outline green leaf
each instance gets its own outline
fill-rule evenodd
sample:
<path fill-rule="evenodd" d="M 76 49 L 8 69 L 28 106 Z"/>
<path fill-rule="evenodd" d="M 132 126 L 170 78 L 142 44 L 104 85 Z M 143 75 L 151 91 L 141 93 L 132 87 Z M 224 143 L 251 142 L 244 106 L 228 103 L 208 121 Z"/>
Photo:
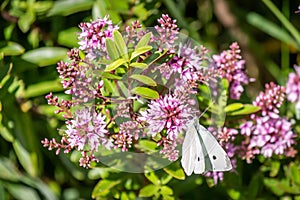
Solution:
<path fill-rule="evenodd" d="M 156 82 L 154 80 L 147 76 L 138 74 L 134 74 L 130 76 L 130 78 L 134 79 L 140 82 L 150 86 L 157 86 Z"/>
<path fill-rule="evenodd" d="M 35 13 L 35 9 L 34 11 L 33 5 L 28 4 L 30 5 L 27 6 L 27 10 L 25 14 L 20 16 L 20 17 L 18 21 L 18 25 L 22 32 L 25 33 L 28 31 L 35 20 L 36 18 Z"/>
<path fill-rule="evenodd" d="M 156 195 L 158 193 L 159 187 L 155 185 L 151 184 L 150 184 L 148 185 L 147 185 L 141 189 L 139 193 L 139 197 L 150 197 Z"/>
<path fill-rule="evenodd" d="M 105 70 L 107 72 L 111 71 L 116 69 L 127 62 L 126 59 L 121 58 L 117 60 L 107 66 Z"/>
<path fill-rule="evenodd" d="M 53 81 L 48 81 L 40 82 L 36 84 L 30 85 L 28 87 L 21 96 L 24 98 L 30 98 L 39 96 L 47 94 L 50 92 L 55 92 L 62 91 L 63 89 L 61 83 L 57 80 L 51 80 Z"/>
<path fill-rule="evenodd" d="M 146 46 L 149 42 L 152 35 L 152 33 L 150 32 L 146 34 L 140 39 L 140 40 L 136 46 L 135 49 L 139 49 L 138 48 Z"/>
<path fill-rule="evenodd" d="M 163 169 L 164 171 L 173 177 L 180 180 L 184 180 L 185 178 L 185 174 L 182 168 L 178 163 L 179 162 L 175 162 L 171 164 L 164 168 Z"/>
<path fill-rule="evenodd" d="M 108 180 L 107 179 L 99 181 L 95 187 L 94 188 L 92 194 L 92 198 L 95 198 L 100 196 L 104 196 L 108 194 L 112 188 L 121 183 L 121 180 Z"/>
<path fill-rule="evenodd" d="M 0 158 L 0 179 L 3 180 L 14 181 L 19 181 L 21 179 L 21 175 L 19 171 L 17 171 L 17 169 L 11 161 L 6 158 L 2 158 L 4 157 Z"/>
<path fill-rule="evenodd" d="M 151 50 L 153 48 L 150 46 L 142 46 L 144 47 L 136 48 L 132 53 L 130 59 L 131 60 L 138 56 L 147 52 Z"/>
<path fill-rule="evenodd" d="M 279 161 L 271 161 L 270 173 L 270 177 L 275 177 L 278 173 L 280 169 L 281 164 L 280 163 Z"/>
<path fill-rule="evenodd" d="M 55 64 L 59 61 L 62 60 L 67 57 L 67 49 L 59 47 L 44 47 L 40 48 L 28 51 L 24 54 L 22 55 L 22 59 L 23 59 L 29 62 L 34 63 L 40 66 L 45 66 L 53 64 Z"/>
<path fill-rule="evenodd" d="M 290 163 L 289 167 L 290 173 L 290 178 L 293 182 L 299 186 L 300 186 L 300 167 L 298 163 L 298 165 L 295 163 Z"/>
<path fill-rule="evenodd" d="M 231 112 L 239 110 L 243 108 L 244 106 L 244 104 L 240 103 L 234 103 L 227 105 L 225 109 L 226 114 L 227 112 Z"/>
<path fill-rule="evenodd" d="M 132 93 L 140 96 L 147 99 L 158 99 L 159 97 L 159 96 L 158 92 L 149 88 L 143 87 L 135 87 L 137 88 L 133 88 L 131 91 Z"/>
<path fill-rule="evenodd" d="M 146 172 L 145 174 L 146 178 L 150 181 L 155 185 L 159 185 L 160 184 L 160 180 L 159 179 L 156 175 L 154 171 L 150 171 L 152 172 Z"/>
<path fill-rule="evenodd" d="M 119 80 L 123 78 L 121 77 L 116 75 L 108 72 L 103 72 L 101 75 L 101 77 L 108 78 L 106 79 Z"/>
<path fill-rule="evenodd" d="M 125 42 L 120 32 L 116 30 L 113 33 L 114 41 L 120 56 L 122 56 L 127 62 L 128 60 L 128 50 Z"/>
<path fill-rule="evenodd" d="M 37 156 L 35 152 L 33 152 L 29 153 L 17 140 L 13 142 L 13 146 L 17 156 L 19 160 L 23 167 L 26 171 L 28 173 L 32 176 L 36 176 L 38 171 L 37 160 Z"/>
<path fill-rule="evenodd" d="M 138 144 L 134 145 L 141 150 L 146 153 L 152 153 L 157 152 L 157 143 L 153 141 L 145 140 L 140 140 Z"/>
<path fill-rule="evenodd" d="M 229 189 L 228 191 L 228 195 L 232 198 L 230 199 L 236 200 L 240 199 L 241 194 L 240 191 L 233 189 Z"/>
<path fill-rule="evenodd" d="M 296 43 L 294 39 L 283 29 L 274 23 L 268 20 L 262 16 L 256 13 L 250 13 L 247 15 L 247 19 L 249 23 L 266 33 L 275 38 L 290 45 L 293 45 L 293 47 Z"/>
<path fill-rule="evenodd" d="M 33 188 L 19 184 L 12 184 L 6 183 L 6 187 L 9 192 L 15 199 L 22 200 L 29 200 L 27 199 L 34 200 L 40 200 L 40 198 L 37 192 Z"/>
<path fill-rule="evenodd" d="M 145 69 L 149 66 L 145 63 L 142 63 L 134 62 L 129 64 L 131 65 L 130 66 L 135 68 L 144 69 Z"/>
<path fill-rule="evenodd" d="M 173 195 L 173 190 L 169 187 L 164 185 L 163 187 L 162 185 L 160 192 L 162 195 L 162 196 Z"/>
<path fill-rule="evenodd" d="M 68 29 L 60 31 L 58 35 L 58 39 L 57 39 L 59 44 L 62 45 L 72 48 L 74 47 L 78 47 L 79 46 L 78 42 L 77 33 L 80 32 L 80 29 L 76 27 L 73 27 Z"/>
<path fill-rule="evenodd" d="M 89 10 L 92 8 L 94 1 L 92 0 L 62 0 L 58 1 L 54 1 L 54 5 L 53 6 L 48 13 L 47 17 L 48 16 L 52 16 L 57 15 L 67 16 L 70 15 L 74 13 L 77 13 L 82 11 Z"/>
<path fill-rule="evenodd" d="M 23 53 L 24 53 L 25 49 L 19 44 L 18 43 L 9 41 L 6 46 L 0 49 L 0 53 L 4 53 L 4 56 L 14 56 L 19 55 Z"/>
<path fill-rule="evenodd" d="M 250 104 L 244 104 L 244 106 L 240 109 L 232 112 L 228 112 L 227 115 L 229 116 L 244 115 L 248 115 L 259 111 L 260 109 L 261 108 Z"/>
<path fill-rule="evenodd" d="M 117 49 L 114 41 L 109 38 L 106 38 L 106 48 L 109 56 L 111 60 L 114 60 L 120 57 L 120 56 Z"/>

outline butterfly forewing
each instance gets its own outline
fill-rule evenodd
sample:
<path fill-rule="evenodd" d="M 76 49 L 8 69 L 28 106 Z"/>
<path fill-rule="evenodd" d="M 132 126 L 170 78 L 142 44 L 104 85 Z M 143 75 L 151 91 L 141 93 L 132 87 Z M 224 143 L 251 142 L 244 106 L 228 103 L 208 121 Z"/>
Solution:
<path fill-rule="evenodd" d="M 193 172 L 197 174 L 200 174 L 204 172 L 205 168 L 204 157 L 200 140 L 195 126 L 194 123 L 190 123 L 187 130 L 183 143 L 182 148 L 182 156 L 181 163 L 183 168 L 185 172 L 188 176 L 192 174 Z"/>

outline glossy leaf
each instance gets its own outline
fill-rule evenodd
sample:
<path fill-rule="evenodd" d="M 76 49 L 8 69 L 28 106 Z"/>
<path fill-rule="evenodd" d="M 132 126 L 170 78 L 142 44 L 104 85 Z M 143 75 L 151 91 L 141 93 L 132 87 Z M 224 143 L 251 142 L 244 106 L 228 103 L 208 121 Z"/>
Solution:
<path fill-rule="evenodd" d="M 151 38 L 152 34 L 150 31 L 149 33 L 145 34 L 140 40 L 137 44 L 135 48 L 136 49 L 143 47 L 147 45 L 148 45 L 149 42 Z"/>
<path fill-rule="evenodd" d="M 120 32 L 116 30 L 113 33 L 114 41 L 120 56 L 124 58 L 125 58 L 126 62 L 128 59 L 128 50 L 125 42 Z"/>
<path fill-rule="evenodd" d="M 153 141 L 145 140 L 140 140 L 138 144 L 136 144 L 136 147 L 143 151 L 143 152 L 148 153 L 152 153 L 157 152 L 157 143 Z"/>
<path fill-rule="evenodd" d="M 23 59 L 29 62 L 34 63 L 40 66 L 45 66 L 53 64 L 55 64 L 59 61 L 62 60 L 67 57 L 67 49 L 59 47 L 44 47 L 40 48 L 28 51 L 24 54 L 22 55 L 22 59 Z"/>
<path fill-rule="evenodd" d="M 146 178 L 150 181 L 155 185 L 159 185 L 160 184 L 160 180 L 159 179 L 156 175 L 155 172 L 151 171 L 152 172 L 146 172 L 145 174 Z"/>
<path fill-rule="evenodd" d="M 157 86 L 156 82 L 154 80 L 147 76 L 138 74 L 134 74 L 130 76 L 130 78 L 134 79 L 140 82 L 150 86 Z"/>
<path fill-rule="evenodd" d="M 71 15 L 71 14 L 83 11 L 88 10 L 91 8 L 92 8 L 94 1 L 92 0 L 62 0 L 60 1 L 54 1 L 54 5 L 53 6 L 50 10 L 48 14 L 48 16 L 60 15 L 65 16 Z"/>
<path fill-rule="evenodd" d="M 34 200 L 40 200 L 40 198 L 37 192 L 32 188 L 24 185 L 18 184 L 7 184 L 6 187 L 9 192 L 16 198 L 14 199 L 23 200 L 29 200 L 27 199 Z"/>
<path fill-rule="evenodd" d="M 169 187 L 164 185 L 164 186 L 161 187 L 161 191 L 159 192 L 163 195 L 161 196 L 172 195 L 173 194 L 173 190 Z"/>
<path fill-rule="evenodd" d="M 159 189 L 159 187 L 155 185 L 151 184 L 150 184 L 148 185 L 147 185 L 141 189 L 139 193 L 139 197 L 151 197 L 157 194 Z"/>
<path fill-rule="evenodd" d="M 121 77 L 116 75 L 108 72 L 103 72 L 101 75 L 101 77 L 108 78 L 106 79 L 119 80 L 123 78 Z"/>
<path fill-rule="evenodd" d="M 24 169 L 32 176 L 36 176 L 37 174 L 38 167 L 37 164 L 37 156 L 35 152 L 28 152 L 17 140 L 13 142 L 13 146 L 17 156 Z"/>
<path fill-rule="evenodd" d="M 143 87 L 135 87 L 137 88 L 133 88 L 131 91 L 132 93 L 140 96 L 147 99 L 158 99 L 159 97 L 159 96 L 158 92 L 149 88 Z"/>
<path fill-rule="evenodd" d="M 54 81 L 46 81 L 38 83 L 33 85 L 29 85 L 27 89 L 24 92 L 22 96 L 24 98 L 30 98 L 39 96 L 47 94 L 51 92 L 53 92 L 62 91 L 63 89 L 61 84 L 60 81 L 56 80 L 52 80 Z"/>
<path fill-rule="evenodd" d="M 98 182 L 94 189 L 92 193 L 92 197 L 95 198 L 95 197 L 104 196 L 109 193 L 110 190 L 117 185 L 121 183 L 121 180 L 110 180 L 104 179 L 106 180 L 102 180 Z"/>
<path fill-rule="evenodd" d="M 244 106 L 244 104 L 240 103 L 233 103 L 228 105 L 227 105 L 225 109 L 225 112 L 232 112 L 242 109 Z"/>
<path fill-rule="evenodd" d="M 111 71 L 116 69 L 127 62 L 126 59 L 121 58 L 117 60 L 107 66 L 105 70 L 107 72 Z"/>
<path fill-rule="evenodd" d="M 76 34 L 80 32 L 80 29 L 76 27 L 72 27 L 72 28 L 67 29 L 60 32 L 59 31 L 58 38 L 58 43 L 61 45 L 63 45 L 71 48 L 80 46 L 79 45 L 78 42 L 78 34 Z"/>
<path fill-rule="evenodd" d="M 227 115 L 230 116 L 244 115 L 248 115 L 259 111 L 260 109 L 261 108 L 250 104 L 244 104 L 242 108 L 238 110 L 232 112 L 228 112 Z"/>
<path fill-rule="evenodd" d="M 131 55 L 130 60 L 131 60 L 137 57 L 137 56 L 141 56 L 140 55 L 145 53 L 151 50 L 153 48 L 150 46 L 145 46 L 138 48 L 133 51 Z"/>
<path fill-rule="evenodd" d="M 0 53 L 4 53 L 4 56 L 14 56 L 19 55 L 23 53 L 24 53 L 25 49 L 19 44 L 15 42 L 9 42 L 8 41 L 7 46 L 6 46 L 0 49 Z"/>
<path fill-rule="evenodd" d="M 179 166 L 179 164 L 175 162 L 171 164 L 164 168 L 163 169 L 164 171 L 173 177 L 180 180 L 184 180 L 185 178 L 185 174 L 181 166 Z"/>
<path fill-rule="evenodd" d="M 110 39 L 111 38 L 106 38 L 106 48 L 109 56 L 111 60 L 114 60 L 120 57 L 119 53 L 116 47 L 115 42 Z"/>
<path fill-rule="evenodd" d="M 9 160 L 5 158 L 1 157 L 0 160 L 0 176 L 1 180 L 6 180 L 16 182 L 14 181 L 19 181 L 21 179 L 21 175 L 19 171 L 17 171 L 17 168 L 13 165 L 12 161 Z"/>
<path fill-rule="evenodd" d="M 149 66 L 145 63 L 142 63 L 134 62 L 129 64 L 131 65 L 130 66 L 135 68 L 144 69 L 145 69 Z"/>

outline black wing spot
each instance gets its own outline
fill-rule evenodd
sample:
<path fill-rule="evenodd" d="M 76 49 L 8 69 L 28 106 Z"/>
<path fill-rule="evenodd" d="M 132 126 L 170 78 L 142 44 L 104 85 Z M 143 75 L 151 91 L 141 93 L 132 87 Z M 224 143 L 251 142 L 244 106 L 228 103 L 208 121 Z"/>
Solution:
<path fill-rule="evenodd" d="M 213 160 L 216 160 L 218 158 L 214 155 L 212 156 Z"/>
<path fill-rule="evenodd" d="M 200 161 L 200 157 L 197 157 L 197 161 L 199 162 Z"/>

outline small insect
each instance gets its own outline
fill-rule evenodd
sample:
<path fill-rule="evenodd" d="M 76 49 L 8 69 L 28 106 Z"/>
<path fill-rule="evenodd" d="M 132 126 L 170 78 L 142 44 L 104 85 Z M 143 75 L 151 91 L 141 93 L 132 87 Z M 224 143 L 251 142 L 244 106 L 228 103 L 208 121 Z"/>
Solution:
<path fill-rule="evenodd" d="M 231 161 L 226 153 L 220 145 L 212 134 L 205 128 L 199 124 L 198 118 L 194 118 L 188 127 L 183 143 L 182 148 L 182 156 L 181 163 L 185 172 L 189 177 L 193 172 L 196 174 L 201 174 L 207 171 L 228 171 L 232 169 Z"/>

